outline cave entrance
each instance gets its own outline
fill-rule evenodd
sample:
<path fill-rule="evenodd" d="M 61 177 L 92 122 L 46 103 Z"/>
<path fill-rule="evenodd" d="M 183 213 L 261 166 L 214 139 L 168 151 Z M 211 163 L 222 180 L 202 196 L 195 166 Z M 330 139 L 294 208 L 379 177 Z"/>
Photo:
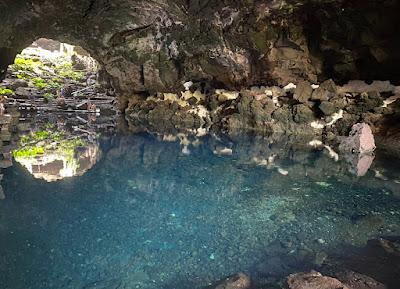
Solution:
<path fill-rule="evenodd" d="M 89 169 L 96 163 L 99 153 L 99 146 L 98 133 L 111 132 L 116 128 L 117 118 L 114 93 L 110 86 L 100 78 L 101 72 L 99 63 L 91 57 L 89 53 L 80 47 L 48 39 L 41 38 L 35 41 L 16 56 L 13 64 L 9 66 L 4 80 L 0 82 L 0 149 L 0 162 L 2 169 L 12 165 L 14 160 L 27 168 L 30 173 L 36 177 L 51 181 L 82 174 Z"/>
<path fill-rule="evenodd" d="M 80 47 L 49 39 L 41 38 L 38 39 L 16 56 L 13 64 L 9 66 L 6 76 L 0 87 L 0 96 L 4 112 L 4 105 L 17 107 L 21 113 L 52 112 L 60 114 L 65 113 L 95 114 L 101 111 L 114 111 L 114 98 L 113 91 L 99 79 L 100 65 L 87 51 Z"/>

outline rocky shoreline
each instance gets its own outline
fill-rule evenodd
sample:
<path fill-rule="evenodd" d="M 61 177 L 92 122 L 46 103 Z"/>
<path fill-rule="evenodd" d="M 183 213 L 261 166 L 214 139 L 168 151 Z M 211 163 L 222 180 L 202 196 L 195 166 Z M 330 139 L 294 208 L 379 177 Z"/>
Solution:
<path fill-rule="evenodd" d="M 398 288 L 399 281 L 398 277 L 400 272 L 398 265 L 400 260 L 400 244 L 396 241 L 392 241 L 382 238 L 378 238 L 369 241 L 365 247 L 349 253 L 347 260 L 343 261 L 333 260 L 327 260 L 325 265 L 317 269 L 322 272 L 312 270 L 308 272 L 293 273 L 281 281 L 281 285 L 266 285 L 268 286 L 254 284 L 249 276 L 243 273 L 239 273 L 228 277 L 207 288 L 208 289 L 264 289 L 268 288 L 295 289 L 393 289 Z"/>
<path fill-rule="evenodd" d="M 237 91 L 208 88 L 206 84 L 199 84 L 185 83 L 186 89 L 181 94 L 165 93 L 158 93 L 150 96 L 138 95 L 125 99 L 125 113 L 127 120 L 135 125 L 141 125 L 150 127 L 157 131 L 190 129 L 205 130 L 218 130 L 231 133 L 237 131 L 251 131 L 262 134 L 280 133 L 302 135 L 314 135 L 328 141 L 334 141 L 338 137 L 347 135 L 354 124 L 364 122 L 372 127 L 374 134 L 379 134 L 385 131 L 385 123 L 400 116 L 400 88 L 393 85 L 388 81 L 375 81 L 370 84 L 360 81 L 350 81 L 347 85 L 337 86 L 331 79 L 318 85 L 303 81 L 296 84 L 290 83 L 284 87 L 254 87 Z"/>

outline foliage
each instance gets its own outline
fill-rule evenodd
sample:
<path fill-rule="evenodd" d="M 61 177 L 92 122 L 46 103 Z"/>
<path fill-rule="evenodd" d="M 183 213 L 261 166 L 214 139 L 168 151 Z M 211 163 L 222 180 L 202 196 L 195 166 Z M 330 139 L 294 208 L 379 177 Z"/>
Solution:
<path fill-rule="evenodd" d="M 73 159 L 77 147 L 84 146 L 86 143 L 79 137 L 74 137 L 70 138 L 63 132 L 57 131 L 53 124 L 47 123 L 49 124 L 44 125 L 43 130 L 32 132 L 28 134 L 21 137 L 19 142 L 20 146 L 19 150 L 14 150 L 13 154 L 15 158 L 31 158 L 35 157 L 39 155 L 43 155 L 50 152 L 65 156 L 68 159 Z"/>
<path fill-rule="evenodd" d="M 0 96 L 5 96 L 14 95 L 14 91 L 13 90 L 8 88 L 4 88 L 0 87 Z"/>
<path fill-rule="evenodd" d="M 63 134 L 62 132 L 52 131 L 51 132 L 52 128 L 45 128 L 45 130 L 44 130 L 33 132 L 27 135 L 22 136 L 20 139 L 20 145 L 22 146 L 33 145 L 38 143 L 39 142 L 47 140 L 52 141 L 58 141 L 62 139 Z"/>
<path fill-rule="evenodd" d="M 44 66 L 44 65 L 40 60 L 32 58 L 26 58 L 21 55 L 18 55 L 15 59 L 13 66 L 12 64 L 11 67 L 12 69 L 18 71 L 23 71 L 34 72 L 39 68 Z"/>
<path fill-rule="evenodd" d="M 54 99 L 54 95 L 50 93 L 44 93 L 43 96 L 46 101 L 49 101 Z"/>
<path fill-rule="evenodd" d="M 41 90 L 48 88 L 49 85 L 48 84 L 45 80 L 39 77 L 35 77 L 31 79 L 32 82 L 35 87 Z"/>
<path fill-rule="evenodd" d="M 16 73 L 16 77 L 28 81 L 33 86 L 39 90 L 48 93 L 51 91 L 60 89 L 65 82 L 72 81 L 78 82 L 83 80 L 86 76 L 85 72 L 74 70 L 72 63 L 66 58 L 62 58 L 52 63 L 45 63 L 38 59 L 31 56 L 23 55 L 18 55 L 15 60 L 13 65 L 10 66 L 11 70 Z M 50 95 L 51 94 L 46 94 L 45 99 L 50 100 Z"/>
<path fill-rule="evenodd" d="M 28 147 L 13 151 L 13 157 L 16 158 L 31 158 L 35 157 L 39 155 L 43 155 L 45 151 L 44 147 L 40 146 L 35 146 L 31 147 Z"/>
<path fill-rule="evenodd" d="M 50 89 L 57 89 L 61 88 L 62 84 L 54 81 L 52 80 L 46 80 L 40 77 L 35 77 L 31 79 L 32 84 L 37 88 L 41 90 Z"/>
<path fill-rule="evenodd" d="M 85 73 L 80 71 L 75 71 L 73 68 L 72 64 L 69 62 L 64 62 L 55 66 L 58 75 L 65 78 L 71 79 L 75 81 L 80 81 L 85 78 Z"/>

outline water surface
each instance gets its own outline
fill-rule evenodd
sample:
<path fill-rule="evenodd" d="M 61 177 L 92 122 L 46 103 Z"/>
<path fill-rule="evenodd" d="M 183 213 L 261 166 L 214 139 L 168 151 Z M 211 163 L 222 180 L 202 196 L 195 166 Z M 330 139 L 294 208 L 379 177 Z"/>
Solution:
<path fill-rule="evenodd" d="M 368 239 L 384 235 L 400 236 L 400 161 L 377 156 L 364 176 L 357 176 L 357 167 L 343 160 L 335 161 L 326 149 L 293 145 L 287 140 L 278 141 L 265 138 L 242 137 L 233 139 L 208 136 L 193 138 L 184 136 L 136 134 L 101 138 L 96 154 L 87 170 L 78 176 L 47 182 L 42 174 L 33 176 L 23 165 L 16 163 L 6 171 L 2 182 L 6 198 L 0 202 L 0 283 L 4 289 L 91 288 L 201 288 L 232 273 L 243 271 L 249 274 L 258 282 L 277 282 L 286 275 L 299 270 L 318 269 L 331 254 L 336 253 L 344 246 L 364 246 Z"/>

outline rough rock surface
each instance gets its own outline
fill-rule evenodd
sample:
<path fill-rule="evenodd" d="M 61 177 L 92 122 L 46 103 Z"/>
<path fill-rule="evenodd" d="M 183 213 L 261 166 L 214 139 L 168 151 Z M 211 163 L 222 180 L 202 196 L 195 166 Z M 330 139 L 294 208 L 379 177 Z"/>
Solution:
<path fill-rule="evenodd" d="M 251 283 L 250 278 L 246 275 L 242 273 L 238 273 L 223 280 L 219 282 L 214 286 L 211 287 L 214 289 L 250 289 L 251 287 Z"/>
<path fill-rule="evenodd" d="M 371 129 L 369 125 L 364 123 L 358 123 L 353 126 L 349 136 L 342 141 L 339 147 L 340 150 L 345 153 L 365 154 L 372 153 L 375 149 L 375 143 L 373 134 Z"/>
<path fill-rule="evenodd" d="M 275 132 L 294 134 L 323 135 L 329 140 L 334 140 L 339 136 L 347 136 L 353 125 L 359 122 L 364 122 L 371 126 L 374 134 L 385 130 L 386 117 L 400 115 L 400 107 L 396 106 L 397 101 L 386 106 L 381 105 L 391 99 L 393 92 L 382 93 L 377 90 L 372 99 L 365 93 L 342 94 L 336 91 L 343 88 L 330 81 L 326 81 L 316 88 L 306 83 L 300 91 L 307 91 L 307 99 L 303 104 L 295 96 L 295 90 L 277 87 L 256 86 L 238 91 L 204 89 L 202 84 L 195 83 L 190 89 L 179 94 L 169 93 L 160 93 L 149 95 L 140 94 L 127 99 L 126 118 L 135 125 L 150 125 L 151 129 L 162 132 L 166 128 L 208 129 L 217 128 L 224 131 L 253 130 L 261 134 Z M 308 99 L 317 89 L 321 95 L 329 95 L 326 101 Z"/>
<path fill-rule="evenodd" d="M 314 271 L 307 273 L 298 273 L 290 275 L 287 280 L 287 289 L 350 289 L 348 287 L 338 280 L 334 278 L 325 276 L 324 277 L 321 273 Z"/>
<path fill-rule="evenodd" d="M 0 74 L 4 75 L 7 66 L 12 63 L 16 54 L 40 37 L 50 38 L 82 47 L 98 60 L 107 74 L 111 77 L 114 87 L 126 97 L 141 91 L 176 91 L 182 89 L 183 82 L 205 80 L 216 86 L 235 89 L 253 85 L 274 83 L 284 85 L 304 79 L 313 82 L 330 78 L 340 81 L 352 79 L 384 79 L 399 81 L 399 55 L 400 41 L 397 35 L 399 21 L 397 12 L 400 8 L 399 1 L 352 1 L 338 0 L 216 1 L 200 0 L 194 1 L 172 0 L 149 1 L 107 0 L 13 0 L 0 0 Z M 316 91 L 314 98 L 325 99 L 324 95 Z"/>

